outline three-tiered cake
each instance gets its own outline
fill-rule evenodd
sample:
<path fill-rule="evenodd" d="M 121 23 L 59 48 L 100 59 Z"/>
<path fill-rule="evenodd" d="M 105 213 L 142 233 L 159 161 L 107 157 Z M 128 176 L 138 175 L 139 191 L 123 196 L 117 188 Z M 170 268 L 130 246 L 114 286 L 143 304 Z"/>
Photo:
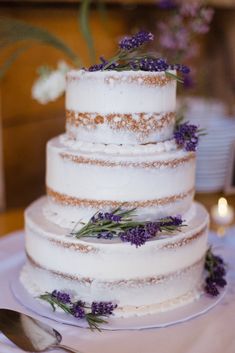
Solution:
<path fill-rule="evenodd" d="M 34 203 L 26 210 L 26 243 L 27 263 L 21 272 L 21 282 L 32 295 L 59 290 L 71 291 L 76 297 L 89 303 L 93 301 L 111 301 L 119 304 L 114 315 L 123 316 L 147 314 L 170 309 L 193 300 L 200 294 L 207 243 L 208 213 L 199 203 L 193 203 L 195 175 L 195 153 L 186 151 L 178 147 L 173 137 L 173 131 L 175 123 L 176 80 L 162 72 L 126 71 L 104 71 L 90 72 L 82 70 L 69 72 L 67 76 L 66 109 L 66 133 L 49 141 L 47 148 L 47 174 L 46 179 L 47 195 Z M 119 238 L 101 239 L 90 237 L 78 239 L 71 235 L 71 231 L 80 227 L 85 223 L 98 211 L 109 211 L 119 207 L 124 210 L 136 208 L 136 220 L 155 221 L 164 217 L 181 215 L 186 225 L 179 231 L 159 236 L 148 241 L 140 248 L 121 241 Z"/>

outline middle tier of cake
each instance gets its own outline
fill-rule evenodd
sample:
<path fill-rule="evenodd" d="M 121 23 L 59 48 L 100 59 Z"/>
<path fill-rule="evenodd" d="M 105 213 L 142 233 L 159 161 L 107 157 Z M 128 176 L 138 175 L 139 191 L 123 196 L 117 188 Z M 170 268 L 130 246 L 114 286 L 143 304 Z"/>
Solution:
<path fill-rule="evenodd" d="M 195 170 L 195 152 L 186 152 L 178 148 L 173 140 L 151 144 L 134 146 L 130 145 L 114 145 L 96 144 L 74 141 L 66 137 L 66 135 L 62 135 L 49 141 L 47 148 L 47 175 L 46 179 L 48 202 L 44 208 L 44 215 L 54 223 L 71 228 L 79 221 L 88 221 L 97 211 L 114 209 L 118 207 L 125 209 L 137 208 L 137 217 L 146 221 L 158 219 L 167 216 L 172 216 L 185 213 L 190 207 L 194 196 Z"/>

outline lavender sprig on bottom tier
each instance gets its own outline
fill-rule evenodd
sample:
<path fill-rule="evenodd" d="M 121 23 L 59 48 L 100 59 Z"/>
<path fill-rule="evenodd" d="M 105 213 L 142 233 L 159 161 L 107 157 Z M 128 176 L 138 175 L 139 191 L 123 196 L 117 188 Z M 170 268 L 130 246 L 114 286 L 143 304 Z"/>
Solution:
<path fill-rule="evenodd" d="M 72 231 L 71 234 L 78 238 L 85 237 L 95 237 L 99 239 L 111 239 L 118 236 L 121 241 L 129 243 L 138 247 L 143 245 L 150 239 L 160 235 L 163 232 L 171 233 L 181 229 L 184 225 L 181 216 L 171 217 L 167 217 L 153 222 L 149 221 L 137 221 L 133 220 L 135 209 L 132 209 L 127 211 L 123 211 L 119 208 L 118 208 L 111 212 L 97 212 L 81 229 Z"/>
<path fill-rule="evenodd" d="M 101 301 L 103 302 L 98 302 L 94 301 L 90 305 L 80 300 L 74 301 L 71 296 L 71 295 L 65 292 L 55 290 L 50 293 L 48 292 L 39 296 L 39 299 L 43 300 L 49 303 L 52 307 L 53 311 L 58 307 L 68 314 L 71 315 L 77 319 L 85 319 L 89 325 L 90 329 L 93 330 L 95 329 L 100 331 L 99 325 L 107 322 L 106 318 L 113 314 L 113 312 L 117 307 L 117 305 L 111 302 Z"/>

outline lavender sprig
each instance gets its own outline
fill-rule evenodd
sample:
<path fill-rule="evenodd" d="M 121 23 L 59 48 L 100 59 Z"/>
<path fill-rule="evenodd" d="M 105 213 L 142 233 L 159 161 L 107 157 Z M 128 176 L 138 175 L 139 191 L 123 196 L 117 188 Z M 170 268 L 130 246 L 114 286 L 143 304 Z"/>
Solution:
<path fill-rule="evenodd" d="M 181 229 L 181 227 L 185 226 L 180 216 L 174 217 L 169 217 L 153 222 L 147 221 L 137 221 L 133 220 L 135 208 L 128 211 L 122 211 L 119 207 L 112 212 L 98 212 L 78 231 L 74 230 L 71 234 L 79 238 L 86 236 L 108 239 L 112 239 L 114 237 L 119 237 L 120 241 L 127 242 L 138 247 L 143 245 L 150 239 L 160 235 L 160 233 L 165 232 L 171 233 Z"/>
<path fill-rule="evenodd" d="M 73 316 L 77 319 L 85 319 L 89 325 L 90 329 L 92 330 L 96 329 L 100 331 L 99 325 L 107 322 L 105 318 L 113 314 L 113 312 L 117 307 L 117 305 L 110 302 L 92 302 L 90 306 L 81 300 L 73 301 L 71 297 L 68 293 L 55 290 L 51 293 L 47 292 L 39 296 L 39 299 L 43 300 L 49 303 L 52 307 L 53 311 L 56 311 L 56 306 L 60 308 L 65 312 Z"/>
<path fill-rule="evenodd" d="M 205 264 L 205 270 L 206 270 L 208 274 L 205 281 L 205 287 L 204 285 L 205 292 L 211 296 L 215 296 L 219 295 L 219 287 L 224 288 L 227 284 L 226 279 L 224 278 L 226 274 L 226 268 L 225 264 L 223 260 L 220 256 L 214 255 L 211 248 L 209 248 L 206 255 Z"/>
<path fill-rule="evenodd" d="M 179 146 L 184 148 L 187 151 L 196 151 L 198 144 L 200 135 L 201 136 L 207 135 L 206 134 L 204 129 L 199 129 L 198 126 L 186 122 L 181 124 L 177 124 L 174 133 L 174 137 L 176 142 Z"/>
<path fill-rule="evenodd" d="M 138 32 L 132 36 L 127 36 L 121 39 L 119 43 L 119 48 L 122 50 L 127 51 L 131 51 L 142 46 L 142 45 L 151 41 L 154 39 L 154 35 L 150 32 L 144 31 L 140 31 Z"/>
<path fill-rule="evenodd" d="M 156 55 L 149 53 L 143 54 L 141 51 L 143 45 L 153 40 L 155 38 L 151 32 L 144 31 L 140 31 L 132 36 L 127 36 L 123 38 L 119 41 L 119 49 L 115 56 L 109 60 L 100 57 L 101 63 L 90 66 L 87 71 L 97 71 L 114 70 L 118 71 L 131 70 L 137 71 L 136 70 L 156 72 L 165 72 L 166 75 L 183 83 L 183 81 L 178 75 L 174 75 L 170 70 L 175 70 L 183 75 L 188 74 L 190 70 L 186 66 L 178 64 L 171 65 L 167 63 L 166 59 L 157 57 Z"/>

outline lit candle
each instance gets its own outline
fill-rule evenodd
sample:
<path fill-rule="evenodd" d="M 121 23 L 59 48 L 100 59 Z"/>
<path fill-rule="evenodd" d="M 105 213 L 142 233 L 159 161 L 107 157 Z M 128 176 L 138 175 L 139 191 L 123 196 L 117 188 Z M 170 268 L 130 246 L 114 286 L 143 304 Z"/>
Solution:
<path fill-rule="evenodd" d="M 218 200 L 218 204 L 213 206 L 211 212 L 212 218 L 214 221 L 216 223 L 220 225 L 228 225 L 233 222 L 234 216 L 234 211 L 232 207 L 228 205 L 228 204 L 227 200 L 223 197 L 222 197 Z"/>

